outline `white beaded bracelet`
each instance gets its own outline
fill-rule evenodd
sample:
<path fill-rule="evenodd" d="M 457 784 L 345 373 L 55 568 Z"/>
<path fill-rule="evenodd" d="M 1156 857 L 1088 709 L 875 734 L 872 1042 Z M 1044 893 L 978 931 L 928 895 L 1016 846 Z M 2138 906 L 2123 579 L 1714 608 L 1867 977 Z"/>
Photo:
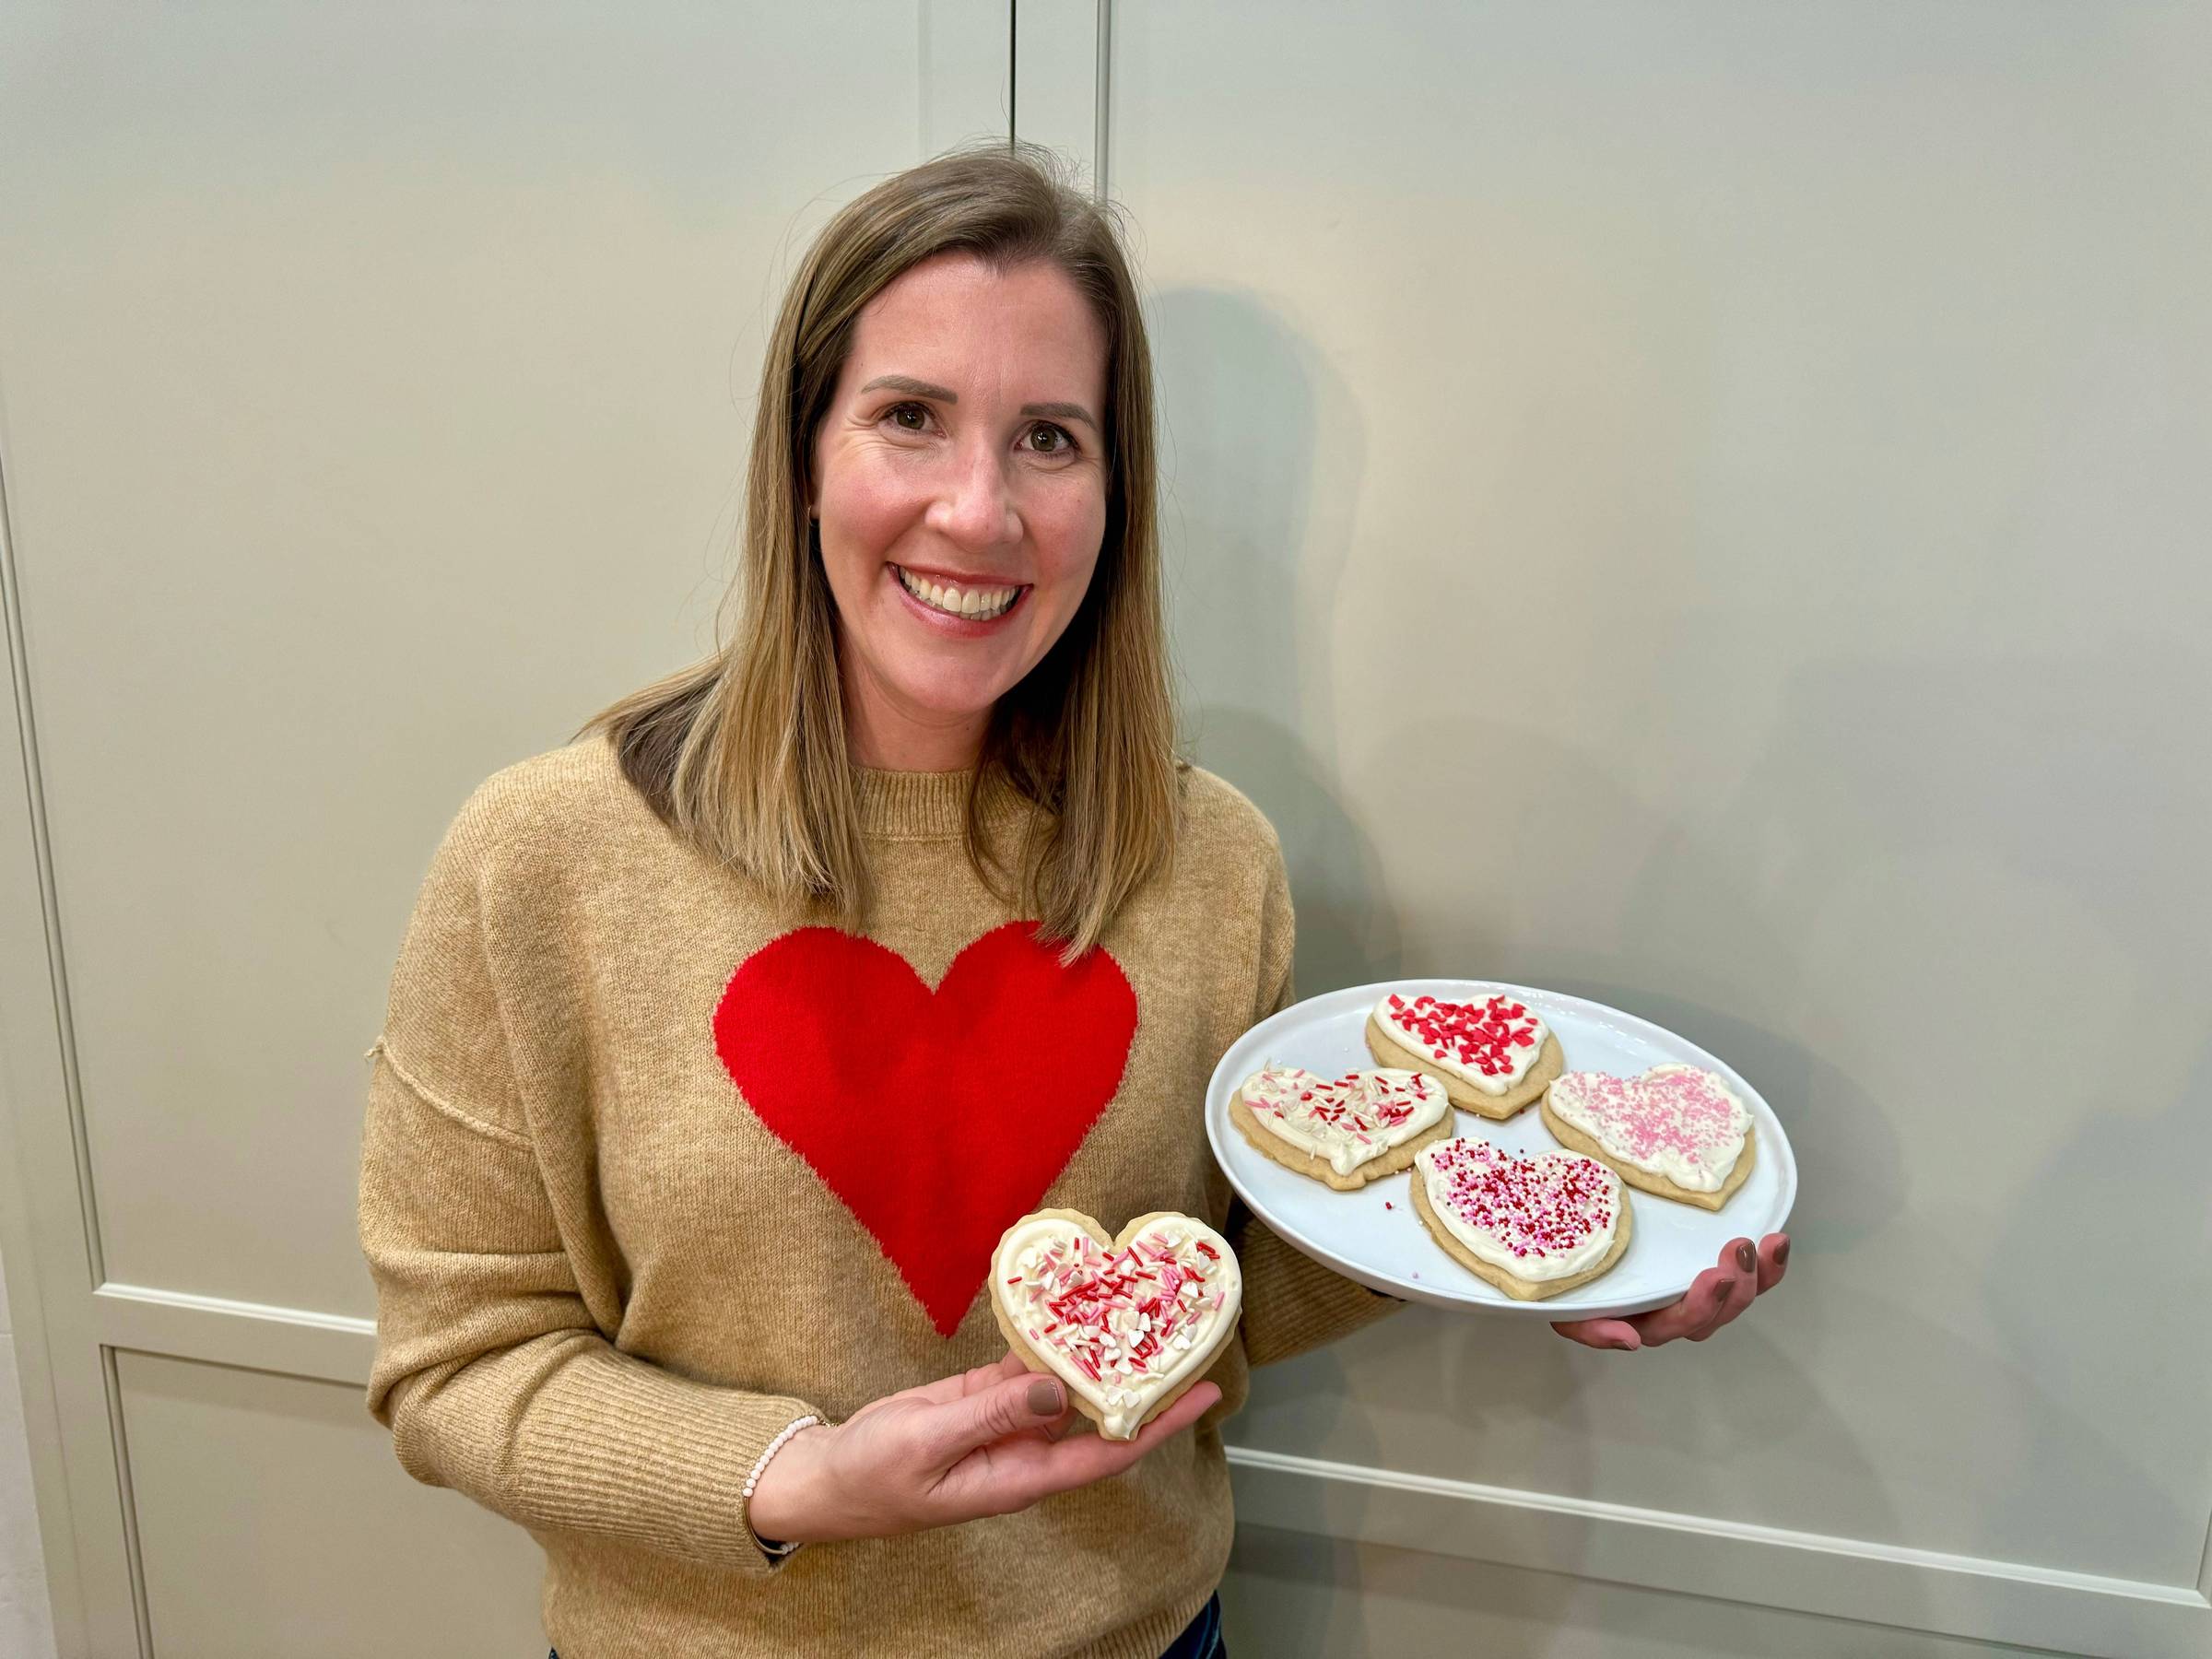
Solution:
<path fill-rule="evenodd" d="M 804 1430 L 820 1423 L 818 1416 L 807 1414 L 794 1420 L 777 1434 L 760 1454 L 743 1483 L 742 1496 L 749 1503 L 759 1477 L 771 1460 L 788 1441 Z M 771 1545 L 754 1534 L 756 1539 L 768 1553 L 780 1557 L 788 1555 L 800 1547 L 796 1542 Z"/>

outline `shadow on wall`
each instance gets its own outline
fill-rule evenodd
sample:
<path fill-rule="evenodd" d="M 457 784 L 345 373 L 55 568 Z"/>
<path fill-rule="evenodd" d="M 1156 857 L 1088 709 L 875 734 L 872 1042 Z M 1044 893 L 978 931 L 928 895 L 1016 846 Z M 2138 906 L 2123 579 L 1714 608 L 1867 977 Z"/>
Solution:
<path fill-rule="evenodd" d="M 1389 881 L 1359 804 L 1389 791 L 1394 815 L 1465 815 L 1456 779 L 1346 771 L 1335 736 L 1347 667 L 1333 659 L 1334 604 L 1352 573 L 1368 434 L 1353 393 L 1287 317 L 1249 289 L 1170 288 L 1157 301 L 1169 603 L 1197 758 L 1253 795 L 1281 832 L 1299 904 L 1300 993 L 1415 971 L 1487 971 L 1580 994 L 1646 1015 L 1721 1053 L 1761 1088 L 1788 1124 L 1803 1170 L 1793 1289 L 1713 1346 L 1639 1361 L 1582 1354 L 1543 1330 L 1414 1312 L 1258 1378 L 1236 1440 L 1355 1464 L 1396 1461 L 1441 1418 L 1553 1453 L 1455 1461 L 1452 1474 L 1598 1496 L 1600 1449 L 1728 1443 L 1717 1463 L 1688 1459 L 1665 1508 L 2129 1576 L 2143 1570 L 2047 1516 L 2052 1493 L 2071 1486 L 2143 1540 L 2183 1535 L 2182 1474 L 2146 1463 L 2143 1432 L 2095 1407 L 2098 1398 L 2153 1398 L 2162 1352 L 2126 1298 L 2080 1299 L 2081 1266 L 2039 1221 L 2089 1182 L 2121 1191 L 2130 1171 L 2206 1153 L 2200 966 L 2191 868 L 2212 810 L 2179 726 L 2151 723 L 2113 742 L 2115 711 L 2191 709 L 2205 659 L 2172 651 L 2005 653 L 1954 633 L 1864 632 L 1860 609 L 1794 623 L 1792 660 L 1776 661 L 1759 617 L 1771 594 L 1668 606 L 1665 633 L 1636 633 L 1658 574 L 1590 599 L 1641 656 L 1591 691 L 1578 725 L 1536 712 L 1527 725 L 1478 707 L 1429 712 L 1406 741 L 1541 755 L 1540 807 L 1469 819 L 1453 837 L 1395 839 Z M 2053 1087 L 2036 1011 L 2076 1004 L 2128 1008 L 2140 1041 L 2127 1091 L 2091 1079 Z M 2201 1253 L 2158 1277 L 2158 1305 L 2202 1303 Z M 1925 1260 L 1958 1260 L 1981 1277 L 1963 1298 L 1914 1271 Z M 1719 786 L 1701 799 L 1666 771 L 1688 756 Z M 1466 867 L 1527 871 L 1517 888 L 1466 879 Z M 1681 696 L 1620 700 L 1651 683 L 1682 686 Z M 1390 889 L 1425 895 L 1401 923 Z"/>
<path fill-rule="evenodd" d="M 1194 758 L 1250 794 L 1279 831 L 1298 908 L 1298 980 L 1300 994 L 1396 973 L 1400 942 L 1373 844 L 1340 799 L 1333 739 L 1335 679 L 1328 621 L 1351 559 L 1351 537 L 1365 467 L 1365 429 L 1351 391 L 1284 319 L 1251 290 L 1186 288 L 1162 290 L 1151 314 L 1159 373 L 1168 610 Z"/>
<path fill-rule="evenodd" d="M 2088 1294 L 2077 1237 L 2048 1224 L 2090 1192 L 2123 1192 L 2163 1162 L 2199 1170 L 2212 1154 L 2207 1058 L 2185 867 L 2208 832 L 2206 792 L 2183 769 L 2153 767 L 2164 794 L 2129 802 L 2092 688 L 2134 675 L 2121 702 L 2168 707 L 2168 673 L 2085 659 L 1966 660 L 1954 650 L 1936 661 L 1890 655 L 1807 662 L 1784 679 L 1771 730 L 1724 801 L 1694 820 L 1664 809 L 1597 754 L 1551 744 L 1540 812 L 1492 828 L 1490 855 L 1580 863 L 1555 843 L 1576 824 L 1598 825 L 1591 894 L 1543 894 L 1552 930 L 1500 917 L 1497 898 L 1469 891 L 1425 929 L 1418 956 L 1494 947 L 1516 975 L 1637 1011 L 1708 1046 L 1754 1078 L 1787 1121 L 1806 1178 L 1791 1228 L 1800 1242 L 1791 1289 L 1708 1350 L 1672 1349 L 1653 1371 L 1567 1349 L 1544 1333 L 1416 1312 L 1257 1378 L 1240 1441 L 1405 1468 L 1419 1421 L 1456 1418 L 1506 1445 L 1527 1437 L 1561 1448 L 1522 1475 L 1462 1456 L 1454 1472 L 1575 1495 L 1601 1496 L 1594 1445 L 1705 1444 L 1720 1461 L 1689 1463 L 1662 1507 L 2064 1569 L 2186 1583 L 2192 1563 L 2149 1553 L 2202 1538 L 2187 1468 L 2144 1456 L 2146 1440 L 2186 1444 L 2186 1431 L 2132 1432 L 2102 1402 L 2135 1399 L 2138 1414 L 2170 1409 L 2159 1376 L 2199 1347 L 2186 1329 L 2147 1340 L 2144 1301 Z M 2042 1018 L 2079 1007 L 2130 1009 L 2132 1070 L 2123 1078 L 2053 1074 Z M 2150 1308 L 2203 1305 L 2206 1267 L 2183 1233 L 2161 1232 Z M 1623 748 L 1677 753 L 1694 711 L 1653 711 Z M 2077 1515 L 2129 1516 L 2124 1537 L 2049 1518 L 2053 1492 Z M 2088 821 L 2051 809 L 2072 791 L 2115 805 Z M 1932 1281 L 1911 1264 L 1946 1259 L 1978 1277 Z M 1529 742 L 1530 733 L 1476 727 L 1472 741 Z M 1678 650 L 1718 647 L 1686 618 Z M 1757 1497 L 1796 1489 L 1815 1501 L 1776 1509 Z M 1893 1402 L 1872 1414 L 1853 1391 L 1872 1388 Z"/>

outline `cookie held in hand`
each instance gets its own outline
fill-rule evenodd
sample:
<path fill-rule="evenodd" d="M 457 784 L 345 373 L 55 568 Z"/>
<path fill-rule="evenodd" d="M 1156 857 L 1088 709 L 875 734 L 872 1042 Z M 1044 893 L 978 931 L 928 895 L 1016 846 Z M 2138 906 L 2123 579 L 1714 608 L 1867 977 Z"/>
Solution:
<path fill-rule="evenodd" d="M 1405 1070 L 1356 1071 L 1332 1080 L 1300 1068 L 1269 1065 L 1247 1078 L 1230 1100 L 1229 1118 L 1256 1148 L 1283 1165 L 1342 1191 L 1355 1190 L 1371 1181 L 1406 1169 L 1419 1147 L 1452 1133 L 1453 1113 L 1444 1087 L 1437 1078 Z"/>
<path fill-rule="evenodd" d="M 1597 1159 L 1569 1152 L 1519 1154 L 1478 1138 L 1453 1138 L 1424 1147 L 1414 1158 L 1411 1206 L 1433 1237 L 1454 1259 L 1516 1300 L 1542 1300 L 1595 1279 L 1618 1263 L 1630 1241 L 1631 1217 L 1619 1176 Z"/>
<path fill-rule="evenodd" d="M 993 1258 L 991 1283 L 994 1313 L 1013 1351 L 1033 1371 L 1059 1376 L 1073 1405 L 1109 1439 L 1128 1440 L 1203 1376 L 1234 1334 L 1241 1302 L 1241 1272 L 1226 1240 L 1204 1222 L 1178 1212 L 1155 1212 L 1132 1219 L 1112 1241 L 1091 1217 L 1072 1209 L 1047 1209 L 1024 1218 L 1004 1232 Z"/>
<path fill-rule="evenodd" d="M 1454 1106 L 1502 1121 L 1534 1101 L 1564 1068 L 1564 1054 L 1557 1038 L 1532 1009 L 1513 996 L 1498 994 L 1460 1003 L 1423 994 L 1410 998 L 1392 992 L 1376 1004 L 1364 1029 L 1368 1047 L 1380 1065 L 1419 1069 L 1441 1078 Z"/>
<path fill-rule="evenodd" d="M 1637 1189 L 1710 1210 L 1719 1210 L 1749 1176 L 1756 1159 L 1750 1111 L 1716 1074 L 1686 1064 L 1655 1065 L 1637 1078 L 1583 1072 L 1567 1072 L 1550 1083 L 1539 1109 L 1546 1125 L 1563 1146 L 1603 1160 Z"/>

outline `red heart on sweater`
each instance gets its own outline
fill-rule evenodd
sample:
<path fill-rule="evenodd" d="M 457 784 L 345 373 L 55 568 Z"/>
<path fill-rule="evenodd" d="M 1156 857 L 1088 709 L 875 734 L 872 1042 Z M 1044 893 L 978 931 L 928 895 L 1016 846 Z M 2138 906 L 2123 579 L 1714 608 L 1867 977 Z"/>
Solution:
<path fill-rule="evenodd" d="M 733 974 L 712 1018 L 717 1052 L 738 1089 L 763 1124 L 799 1155 L 874 1237 L 943 1335 L 952 1336 L 982 1284 L 1001 1233 L 1039 1205 L 1119 1087 L 1136 1025 L 1136 998 L 1118 963 L 1101 948 L 1065 967 L 1027 923 L 1007 923 L 960 950 L 934 993 L 901 957 L 876 942 L 829 927 L 806 927 L 777 937 L 747 959 Z"/>

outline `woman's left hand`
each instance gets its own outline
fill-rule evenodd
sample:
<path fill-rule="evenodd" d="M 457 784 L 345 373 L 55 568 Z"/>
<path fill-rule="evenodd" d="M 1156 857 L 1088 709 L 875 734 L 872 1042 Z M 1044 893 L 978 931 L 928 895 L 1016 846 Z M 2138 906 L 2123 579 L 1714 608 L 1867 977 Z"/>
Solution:
<path fill-rule="evenodd" d="M 1700 1342 L 1746 1311 L 1757 1295 L 1780 1284 L 1786 1268 L 1790 1241 L 1785 1233 L 1767 1235 L 1755 1250 L 1749 1239 L 1734 1240 L 1723 1249 L 1717 1265 L 1700 1273 L 1685 1297 L 1675 1304 L 1636 1316 L 1557 1323 L 1552 1326 L 1560 1335 L 1594 1347 L 1630 1350 L 1657 1346 L 1679 1337 Z"/>

